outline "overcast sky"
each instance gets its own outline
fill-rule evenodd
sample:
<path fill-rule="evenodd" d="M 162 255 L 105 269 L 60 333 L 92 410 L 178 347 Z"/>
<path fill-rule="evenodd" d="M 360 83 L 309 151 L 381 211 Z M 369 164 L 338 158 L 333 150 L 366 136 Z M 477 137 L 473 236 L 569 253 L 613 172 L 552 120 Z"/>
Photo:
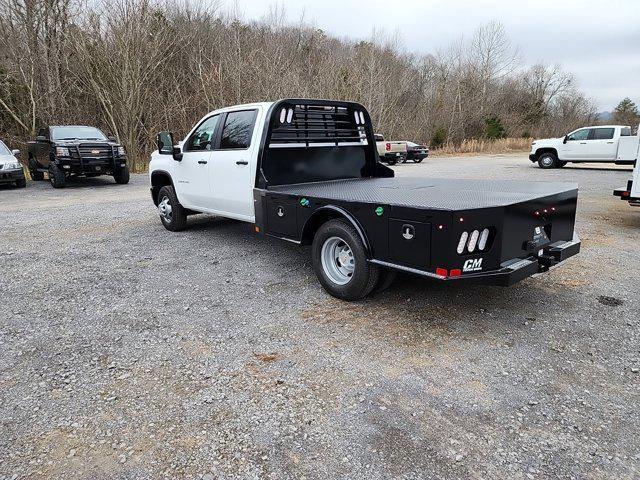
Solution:
<path fill-rule="evenodd" d="M 504 25 L 513 43 L 518 46 L 524 63 L 561 64 L 564 69 L 575 74 L 579 87 L 595 101 L 601 111 L 611 111 L 623 97 L 630 96 L 640 107 L 640 0 L 391 0 L 280 0 L 291 20 L 297 20 L 303 12 L 306 21 L 337 36 L 355 39 L 367 39 L 375 28 L 383 28 L 389 33 L 399 33 L 406 49 L 419 53 L 431 53 L 463 36 L 470 37 L 479 24 L 497 20 Z M 239 10 L 249 19 L 259 19 L 275 4 L 274 0 L 237 0 Z M 233 6 L 232 0 L 227 0 L 227 6 Z"/>

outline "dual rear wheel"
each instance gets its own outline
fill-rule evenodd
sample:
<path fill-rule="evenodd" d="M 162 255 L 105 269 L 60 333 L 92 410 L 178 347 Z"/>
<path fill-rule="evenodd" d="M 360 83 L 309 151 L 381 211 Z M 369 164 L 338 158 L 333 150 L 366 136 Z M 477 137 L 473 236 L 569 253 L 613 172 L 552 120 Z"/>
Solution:
<path fill-rule="evenodd" d="M 325 290 L 333 296 L 345 300 L 360 300 L 374 291 L 380 292 L 389 287 L 395 277 L 395 272 L 368 262 L 366 248 L 359 234 L 351 224 L 343 219 L 334 219 L 323 224 L 315 234 L 312 246 L 312 257 L 314 270 L 318 279 Z"/>

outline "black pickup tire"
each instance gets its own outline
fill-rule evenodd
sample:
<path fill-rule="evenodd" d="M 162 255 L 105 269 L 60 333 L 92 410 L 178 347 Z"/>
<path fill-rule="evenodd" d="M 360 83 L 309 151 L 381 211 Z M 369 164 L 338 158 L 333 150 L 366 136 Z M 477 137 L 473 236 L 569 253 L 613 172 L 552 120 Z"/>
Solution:
<path fill-rule="evenodd" d="M 545 169 L 556 168 L 558 163 L 557 157 L 554 153 L 549 152 L 543 153 L 538 157 L 538 164 L 540 168 Z"/>
<path fill-rule="evenodd" d="M 25 178 L 16 181 L 16 186 L 19 188 L 26 188 L 27 183 Z"/>
<path fill-rule="evenodd" d="M 38 167 L 37 163 L 34 158 L 30 157 L 29 158 L 28 163 L 28 167 L 31 178 L 34 181 L 43 181 L 44 179 L 44 173 L 40 171 L 38 171 Z"/>
<path fill-rule="evenodd" d="M 49 168 L 48 174 L 49 176 L 49 180 L 53 188 L 64 188 L 66 185 L 66 177 L 65 173 L 54 164 L 51 164 Z"/>
<path fill-rule="evenodd" d="M 413 161 L 415 163 L 421 163 L 423 160 L 423 158 L 414 158 Z"/>
<path fill-rule="evenodd" d="M 379 274 L 379 267 L 368 262 L 365 246 L 355 228 L 348 221 L 341 219 L 334 219 L 323 224 L 315 234 L 312 246 L 312 258 L 315 273 L 322 286 L 328 293 L 337 298 L 349 301 L 359 300 L 367 296 L 375 287 L 378 282 Z"/>
<path fill-rule="evenodd" d="M 389 158 L 387 161 L 388 165 L 392 166 L 397 164 L 397 160 L 394 158 Z"/>
<path fill-rule="evenodd" d="M 114 171 L 113 176 L 114 179 L 117 184 L 128 184 L 130 180 L 130 173 L 129 168 L 126 166 L 117 169 Z"/>
<path fill-rule="evenodd" d="M 185 229 L 187 221 L 187 216 L 186 211 L 182 205 L 179 202 L 172 186 L 163 186 L 158 193 L 158 208 L 162 225 L 168 230 L 175 232 L 180 231 Z"/>

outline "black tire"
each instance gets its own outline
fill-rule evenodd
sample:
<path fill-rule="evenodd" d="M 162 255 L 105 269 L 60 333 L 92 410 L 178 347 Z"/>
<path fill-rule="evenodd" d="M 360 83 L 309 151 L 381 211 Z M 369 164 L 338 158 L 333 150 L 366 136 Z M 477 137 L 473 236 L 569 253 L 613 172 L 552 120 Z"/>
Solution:
<path fill-rule="evenodd" d="M 44 179 L 44 173 L 40 171 L 37 170 L 38 166 L 36 161 L 31 156 L 28 161 L 28 167 L 31 178 L 35 181 L 43 181 Z"/>
<path fill-rule="evenodd" d="M 561 168 L 567 165 L 567 162 L 565 161 L 559 161 L 558 159 L 557 163 L 557 167 Z"/>
<path fill-rule="evenodd" d="M 163 225 L 166 229 L 175 232 L 180 231 L 185 229 L 187 220 L 186 210 L 184 208 L 179 202 L 172 186 L 163 186 L 158 193 L 158 206 L 160 213 L 160 218 Z M 167 201 L 170 208 L 170 212 L 166 211 L 167 204 L 164 205 L 164 211 L 162 206 L 164 201 Z"/>
<path fill-rule="evenodd" d="M 387 268 L 382 268 L 379 277 L 377 285 L 375 286 L 374 293 L 381 293 L 387 290 L 392 284 L 395 280 L 398 272 L 395 270 Z"/>
<path fill-rule="evenodd" d="M 25 188 L 27 184 L 26 179 L 21 179 L 16 181 L 16 186 L 19 188 Z"/>
<path fill-rule="evenodd" d="M 388 165 L 392 166 L 395 165 L 396 165 L 397 161 L 396 159 L 388 159 L 387 161 Z"/>
<path fill-rule="evenodd" d="M 115 170 L 113 176 L 114 179 L 117 184 L 128 184 L 130 179 L 130 175 L 129 168 L 126 166 Z"/>
<path fill-rule="evenodd" d="M 53 188 L 64 188 L 66 185 L 66 177 L 65 173 L 54 164 L 49 165 L 49 180 Z"/>
<path fill-rule="evenodd" d="M 413 161 L 415 163 L 421 163 L 423 160 L 423 158 L 414 158 Z"/>
<path fill-rule="evenodd" d="M 538 158 L 538 164 L 540 168 L 545 169 L 556 168 L 558 160 L 556 154 L 548 152 L 550 153 L 545 153 L 541 154 Z"/>
<path fill-rule="evenodd" d="M 319 281 L 325 290 L 331 295 L 340 299 L 350 301 L 359 300 L 367 296 L 377 284 L 379 276 L 379 267 L 368 262 L 365 246 L 355 228 L 348 221 L 341 219 L 334 219 L 323 224 L 315 234 L 312 246 L 312 257 L 314 270 Z M 334 242 L 336 238 L 348 247 L 352 255 L 353 263 L 353 271 L 345 284 L 336 283 L 331 277 L 331 273 L 325 270 L 322 259 L 325 245 Z"/>

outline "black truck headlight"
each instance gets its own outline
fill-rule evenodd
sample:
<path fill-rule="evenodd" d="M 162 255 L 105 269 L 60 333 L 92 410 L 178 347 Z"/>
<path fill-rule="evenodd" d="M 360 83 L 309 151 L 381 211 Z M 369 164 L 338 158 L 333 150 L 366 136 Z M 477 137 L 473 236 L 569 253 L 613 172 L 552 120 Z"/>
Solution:
<path fill-rule="evenodd" d="M 70 153 L 69 148 L 65 147 L 56 147 L 55 153 L 56 151 L 56 157 L 69 157 L 70 155 Z"/>

